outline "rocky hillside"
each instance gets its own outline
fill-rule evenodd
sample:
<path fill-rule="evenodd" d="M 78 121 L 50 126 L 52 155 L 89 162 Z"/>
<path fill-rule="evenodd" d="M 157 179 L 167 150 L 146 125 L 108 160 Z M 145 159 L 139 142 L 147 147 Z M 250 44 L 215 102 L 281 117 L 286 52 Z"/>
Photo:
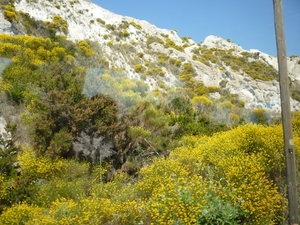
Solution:
<path fill-rule="evenodd" d="M 280 102 L 277 69 L 277 61 L 276 57 L 268 55 L 257 50 L 246 51 L 240 46 L 231 42 L 230 39 L 225 40 L 220 37 L 208 36 L 203 42 L 198 44 L 189 37 L 179 37 L 175 30 L 160 29 L 146 21 L 115 14 L 90 2 L 82 0 L 69 0 L 65 1 L 59 0 L 48 1 L 44 0 L 18 0 L 12 1 L 2 0 L 2 9 L 0 13 L 0 33 L 43 36 L 60 34 L 75 42 L 86 40 L 96 44 L 99 57 L 97 62 L 91 62 L 91 67 L 96 68 L 117 69 L 126 73 L 129 78 L 137 78 L 147 83 L 151 90 L 167 91 L 171 88 L 176 88 L 192 82 L 194 87 L 195 83 L 220 90 L 208 93 L 211 98 L 220 98 L 223 92 L 237 95 L 239 99 L 245 101 L 245 109 L 264 108 L 276 112 L 280 112 Z M 300 108 L 299 102 L 300 98 L 300 58 L 295 56 L 287 58 L 289 74 L 291 82 L 292 110 L 296 110 Z M 199 90 L 197 95 L 205 94 Z M 192 76 L 185 77 L 185 72 Z"/>

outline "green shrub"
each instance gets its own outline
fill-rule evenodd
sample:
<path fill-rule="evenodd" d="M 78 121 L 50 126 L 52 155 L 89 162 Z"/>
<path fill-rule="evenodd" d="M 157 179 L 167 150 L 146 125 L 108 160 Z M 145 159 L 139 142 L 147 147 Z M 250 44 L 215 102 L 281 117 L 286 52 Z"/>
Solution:
<path fill-rule="evenodd" d="M 234 127 L 238 125 L 241 120 L 239 116 L 237 114 L 233 113 L 231 115 L 231 122 Z"/>
<path fill-rule="evenodd" d="M 147 67 L 151 65 L 150 61 L 145 61 L 145 66 L 147 66 Z"/>
<path fill-rule="evenodd" d="M 193 48 L 191 52 L 194 54 L 199 56 L 200 54 L 200 48 L 198 47 L 199 48 L 195 48 L 197 47 Z"/>
<path fill-rule="evenodd" d="M 145 72 L 146 69 L 143 65 L 139 64 L 137 65 L 135 65 L 134 70 L 134 71 L 138 73 L 142 73 Z"/>
<path fill-rule="evenodd" d="M 114 43 L 111 39 L 109 42 L 108 40 L 108 45 L 111 46 L 115 45 L 114 44 Z"/>
<path fill-rule="evenodd" d="M 240 219 L 235 222 L 250 224 L 261 224 L 262 220 L 266 224 L 271 224 L 278 220 L 282 220 L 282 216 L 286 205 L 282 205 L 282 200 L 284 203 L 284 196 L 279 193 L 277 188 L 269 178 L 268 174 L 273 172 L 278 173 L 278 164 L 284 163 L 284 156 L 280 153 L 283 144 L 282 137 L 282 130 L 281 126 L 269 127 L 250 125 L 245 125 L 229 131 L 218 134 L 209 139 L 200 137 L 196 138 L 190 136 L 185 139 L 184 147 L 179 148 L 170 154 L 172 159 L 181 159 L 187 165 L 191 165 L 192 162 L 199 165 L 198 169 L 188 166 L 193 171 L 192 174 L 201 174 L 200 176 L 212 184 L 218 184 L 221 189 L 218 196 L 225 200 L 230 202 L 239 211 Z M 273 213 L 265 213 L 261 208 L 269 209 L 271 200 L 272 202 Z M 190 160 L 186 160 L 187 153 Z M 276 154 L 280 154 L 278 159 Z M 258 202 L 257 197 L 261 199 Z M 190 141 L 194 139 L 198 141 Z M 208 166 L 206 170 L 204 166 Z M 236 176 L 237 172 L 240 175 Z"/>
<path fill-rule="evenodd" d="M 230 101 L 225 101 L 221 103 L 220 102 L 220 107 L 224 109 L 228 109 L 232 110 L 234 106 L 233 105 Z"/>
<path fill-rule="evenodd" d="M 62 17 L 58 15 L 54 15 L 52 18 L 52 22 L 48 21 L 44 21 L 44 25 L 45 25 L 47 30 L 49 31 L 52 38 L 56 35 L 56 32 L 60 31 L 64 31 L 62 32 L 67 33 L 68 29 L 68 25 L 67 21 L 62 18 Z"/>
<path fill-rule="evenodd" d="M 166 66 L 167 62 L 169 58 L 166 54 L 163 54 L 161 53 L 157 55 L 158 60 L 158 64 L 161 66 Z"/>
<path fill-rule="evenodd" d="M 72 136 L 71 132 L 66 129 L 67 128 L 62 128 L 60 131 L 54 134 L 49 146 L 47 150 L 47 154 L 48 154 L 51 156 L 62 155 L 66 155 L 64 154 L 68 153 L 72 146 Z"/>
<path fill-rule="evenodd" d="M 31 205 L 24 203 L 18 203 L 20 204 L 16 204 L 10 208 L 6 209 L 0 217 L 0 223 L 4 225 L 17 224 L 25 224 L 32 219 L 36 217 L 41 217 L 43 214 L 43 209 L 38 207 L 38 206 Z"/>
<path fill-rule="evenodd" d="M 268 111 L 266 109 L 260 108 L 255 109 L 253 110 L 254 116 L 255 121 L 260 124 L 266 124 L 268 123 L 269 115 Z"/>
<path fill-rule="evenodd" d="M 234 49 L 224 50 L 216 48 L 204 48 L 202 45 L 200 48 L 201 54 L 198 60 L 204 64 L 209 66 L 210 62 L 216 64 L 221 68 L 226 68 L 223 66 L 230 66 L 233 71 L 242 71 L 250 75 L 254 79 L 258 79 L 267 81 L 275 79 L 278 80 L 277 72 L 275 68 L 259 60 L 254 60 L 258 57 L 256 55 L 248 52 L 242 52 L 241 55 L 243 56 L 237 56 L 231 53 L 235 50 Z M 199 54 L 198 49 L 196 48 L 191 51 L 195 54 Z"/>
<path fill-rule="evenodd" d="M 97 18 L 96 20 L 97 22 L 102 24 L 105 25 L 105 21 L 100 18 Z"/>
<path fill-rule="evenodd" d="M 0 181 L 1 179 L 1 174 L 5 174 L 7 176 L 14 176 L 16 172 L 14 165 L 15 164 L 17 163 L 17 156 L 20 152 L 21 151 L 21 147 L 17 145 L 15 136 L 17 128 L 17 124 L 7 124 L 5 130 L 5 131 L 11 135 L 11 138 L 7 138 L 4 134 L 0 134 Z M 0 187 L 0 207 L 1 205 L 1 195 L 6 194 L 5 193 L 5 191 L 1 194 L 1 184 Z M 0 213 L 1 211 L 1 206 L 0 208 Z"/>
<path fill-rule="evenodd" d="M 77 47 L 78 46 L 85 56 L 90 57 L 94 55 L 94 51 L 92 49 L 90 45 L 87 41 L 82 40 L 76 43 Z"/>
<path fill-rule="evenodd" d="M 208 87 L 208 92 L 211 93 L 219 92 L 220 91 L 220 87 L 214 86 L 208 86 L 207 89 Z"/>
<path fill-rule="evenodd" d="M 136 23 L 135 21 L 131 21 L 129 24 L 140 30 L 142 29 L 142 26 L 141 25 Z"/>
<path fill-rule="evenodd" d="M 298 88 L 293 87 L 289 88 L 291 89 L 291 98 L 299 102 L 300 102 L 300 92 Z"/>
<path fill-rule="evenodd" d="M 237 106 L 241 108 L 244 108 L 245 104 L 245 101 L 243 100 L 239 100 Z"/>
<path fill-rule="evenodd" d="M 104 34 L 103 37 L 106 41 L 109 37 L 108 34 Z"/>
<path fill-rule="evenodd" d="M 176 58 L 170 58 L 169 61 L 170 63 L 178 67 L 180 67 L 182 63 L 181 60 L 180 60 Z"/>
<path fill-rule="evenodd" d="M 112 31 L 116 30 L 116 25 L 112 24 L 106 24 L 105 26 L 108 30 L 112 30 Z"/>
<path fill-rule="evenodd" d="M 190 63 L 184 63 L 183 66 L 183 70 L 179 77 L 179 78 L 183 83 L 183 85 L 186 89 L 189 94 L 193 93 L 197 84 L 197 82 L 194 78 L 195 72 L 195 70 L 192 64 Z M 199 94 L 197 95 L 203 95 L 201 94 L 197 93 Z"/>
<path fill-rule="evenodd" d="M 126 37 L 130 36 L 130 34 L 127 30 L 123 30 L 122 35 L 122 36 L 126 38 Z"/>
<path fill-rule="evenodd" d="M 202 57 L 199 59 L 200 62 L 208 66 L 210 65 L 209 61 L 206 59 Z"/>
<path fill-rule="evenodd" d="M 33 18 L 27 13 L 20 11 L 18 13 L 19 18 L 20 17 L 19 21 L 24 25 L 27 30 L 27 34 L 30 34 L 37 33 L 38 29 L 41 27 L 43 27 L 43 23 L 42 21 L 38 21 Z M 47 36 L 47 34 L 44 35 Z"/>
<path fill-rule="evenodd" d="M 219 82 L 219 86 L 222 88 L 225 88 L 228 82 L 228 80 L 224 80 L 226 79 L 222 80 Z"/>
<path fill-rule="evenodd" d="M 193 39 L 190 37 L 182 36 L 181 39 L 184 43 L 185 42 L 189 43 L 189 39 Z"/>
<path fill-rule="evenodd" d="M 197 55 L 193 54 L 192 59 L 194 60 L 198 60 L 198 59 Z"/>
<path fill-rule="evenodd" d="M 6 17 L 4 18 L 11 22 L 14 21 L 18 20 L 17 19 L 17 12 L 15 11 L 15 7 L 12 5 L 3 5 L 2 7 L 4 16 Z"/>
<path fill-rule="evenodd" d="M 166 40 L 165 47 L 168 47 L 173 48 L 179 51 L 183 52 L 184 50 L 185 49 L 181 46 L 176 45 L 171 39 L 167 37 Z"/>
<path fill-rule="evenodd" d="M 158 37 L 156 36 L 148 36 L 146 42 L 147 45 L 149 45 L 154 42 L 161 43 L 159 44 L 164 44 L 164 41 Z"/>
<path fill-rule="evenodd" d="M 200 96 L 203 95 L 210 93 L 210 92 L 209 88 L 205 86 L 203 82 L 199 81 L 201 82 L 197 81 L 199 82 L 194 82 L 194 92 L 198 95 Z"/>
<path fill-rule="evenodd" d="M 279 190 L 286 190 L 284 169 L 285 159 L 282 153 L 283 145 L 283 134 L 281 125 L 268 126 L 247 124 L 224 132 L 217 133 L 211 136 L 199 135 L 184 136 L 179 145 L 168 155 L 154 160 L 140 170 L 138 178 L 132 179 L 124 173 L 119 171 L 109 182 L 102 182 L 101 176 L 105 176 L 108 167 L 104 165 L 100 167 L 90 167 L 88 163 L 79 163 L 73 160 L 51 159 L 39 156 L 29 149 L 18 156 L 22 170 L 17 178 L 9 179 L 0 174 L 0 197 L 8 198 L 3 192 L 19 191 L 19 195 L 29 195 L 25 203 L 21 201 L 6 208 L 0 215 L 0 224 L 68 224 L 68 220 L 75 224 L 103 224 L 107 222 L 119 224 L 136 224 L 141 223 L 166 224 L 239 224 L 252 225 L 286 223 L 284 216 L 287 209 L 286 193 Z M 137 125 L 129 127 L 129 138 L 134 139 L 145 153 L 148 147 L 160 154 L 158 143 L 169 131 L 166 127 L 172 114 L 166 114 L 160 107 L 156 107 L 148 102 L 141 102 L 133 109 L 133 118 L 137 116 L 144 126 Z M 181 108 L 175 116 L 187 123 L 189 114 L 188 110 L 192 109 L 182 97 L 174 99 L 173 103 Z M 297 147 L 300 142 L 297 132 L 294 138 Z M 135 167 L 134 162 L 127 160 L 126 166 Z M 233 114 L 233 119 L 238 124 L 238 116 Z M 21 190 L 22 181 L 26 183 L 25 188 Z M 7 189 L 6 185 L 16 184 Z M 170 138 L 165 141 L 170 142 Z"/>
<path fill-rule="evenodd" d="M 134 139 L 136 139 L 140 137 L 144 138 L 148 138 L 151 134 L 151 132 L 147 130 L 142 127 L 138 126 L 131 126 L 129 129 L 129 136 Z"/>
<path fill-rule="evenodd" d="M 101 59 L 97 59 L 99 60 L 97 61 L 100 68 L 105 69 L 109 69 L 109 61 L 105 58 L 99 58 Z"/>
<path fill-rule="evenodd" d="M 166 71 L 165 73 L 161 68 L 150 68 L 149 70 L 148 68 L 147 74 L 150 75 L 154 75 L 154 76 L 158 75 L 162 76 L 165 75 Z"/>
<path fill-rule="evenodd" d="M 120 23 L 118 28 L 121 29 L 127 29 L 129 27 L 129 23 L 127 21 L 123 20 L 122 21 L 121 23 Z"/>
<path fill-rule="evenodd" d="M 192 99 L 192 103 L 196 104 L 200 104 L 204 106 L 205 107 L 207 107 L 212 106 L 213 102 L 211 100 L 204 96 L 197 96 Z"/>
<path fill-rule="evenodd" d="M 140 58 L 143 58 L 144 54 L 143 52 L 139 52 L 138 55 Z"/>

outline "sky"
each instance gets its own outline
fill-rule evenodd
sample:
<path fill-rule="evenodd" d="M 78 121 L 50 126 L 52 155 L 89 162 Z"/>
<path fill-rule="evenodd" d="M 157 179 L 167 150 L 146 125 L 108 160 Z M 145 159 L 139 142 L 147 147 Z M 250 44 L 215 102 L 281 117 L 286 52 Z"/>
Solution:
<path fill-rule="evenodd" d="M 276 56 L 277 53 L 274 23 L 273 0 L 190 0 L 186 1 L 178 0 L 153 0 L 149 1 L 127 0 L 92 0 L 92 2 L 112 12 L 125 16 L 129 16 L 138 19 L 145 20 L 155 25 L 160 28 L 165 28 L 171 30 L 176 29 L 179 36 L 188 36 L 198 43 L 204 40 L 208 35 L 220 36 L 224 39 L 231 39 L 231 41 L 239 45 L 246 50 L 253 49 L 257 49 L 270 55 Z M 287 56 L 295 55 L 300 56 L 300 0 L 282 0 L 283 8 L 285 39 Z"/>

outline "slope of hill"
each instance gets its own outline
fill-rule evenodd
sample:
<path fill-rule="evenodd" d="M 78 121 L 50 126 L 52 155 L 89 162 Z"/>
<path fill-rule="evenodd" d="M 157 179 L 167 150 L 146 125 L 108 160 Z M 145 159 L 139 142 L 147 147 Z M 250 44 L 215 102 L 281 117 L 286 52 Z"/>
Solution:
<path fill-rule="evenodd" d="M 131 78 L 142 79 L 150 86 L 150 90 L 174 88 L 182 85 L 184 79 L 180 76 L 183 71 L 183 64 L 191 64 L 193 68 L 192 77 L 197 81 L 203 82 L 205 86 L 220 86 L 232 94 L 238 95 L 240 99 L 244 101 L 246 109 L 263 108 L 276 112 L 280 112 L 279 86 L 277 80 L 277 57 L 270 56 L 257 50 L 246 51 L 229 40 L 225 40 L 219 37 L 209 36 L 199 45 L 189 37 L 179 37 L 175 30 L 160 29 L 148 22 L 115 14 L 90 2 L 81 0 L 63 1 L 44 1 L 38 0 L 32 1 L 20 0 L 14 2 L 14 8 L 9 9 L 7 3 L 0 14 L 0 33 L 34 35 L 45 35 L 47 29 L 52 28 L 56 34 L 64 35 L 70 40 L 77 42 L 81 40 L 87 40 L 97 43 L 100 57 L 108 61 L 108 67 L 121 69 Z M 299 90 L 300 78 L 299 74 L 300 70 L 299 57 L 292 57 L 288 59 L 289 76 L 292 82 L 292 96 L 291 103 L 293 111 L 299 109 Z M 219 93 L 211 93 L 210 98 L 221 98 Z M 95 67 L 101 67 L 101 63 L 90 63 Z"/>
<path fill-rule="evenodd" d="M 115 14 L 89 2 L 81 0 L 62 1 L 58 0 L 1 0 L 0 21 L 0 147 L 0 224 L 252 224 L 286 224 L 287 212 L 282 129 L 278 115 L 280 107 L 276 57 L 270 56 L 257 50 L 245 50 L 239 45 L 215 36 L 209 36 L 201 43 L 197 44 L 189 37 L 178 37 L 177 32 L 158 28 L 147 22 Z M 300 100 L 299 57 L 288 57 L 288 62 L 293 111 L 298 109 Z M 293 112 L 293 122 L 295 150 L 299 153 L 300 134 L 300 112 Z"/>

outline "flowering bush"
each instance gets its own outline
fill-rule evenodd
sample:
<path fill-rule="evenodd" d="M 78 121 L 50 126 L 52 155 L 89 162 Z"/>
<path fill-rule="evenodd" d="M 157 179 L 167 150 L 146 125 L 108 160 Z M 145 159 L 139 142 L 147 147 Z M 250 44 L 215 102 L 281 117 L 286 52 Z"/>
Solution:
<path fill-rule="evenodd" d="M 286 201 L 282 195 L 278 192 L 278 188 L 270 178 L 276 174 L 277 177 L 282 177 L 282 170 L 284 166 L 284 158 L 281 126 L 267 127 L 260 125 L 244 125 L 230 131 L 217 134 L 210 138 L 206 137 L 197 138 L 195 137 L 188 137 L 184 139 L 184 146 L 175 150 L 170 157 L 189 164 L 192 169 L 192 173 L 204 177 L 207 181 L 219 186 L 220 192 L 217 194 L 223 199 L 229 199 L 233 205 L 237 206 L 244 216 L 243 221 L 252 224 L 259 224 L 259 221 L 265 224 L 272 224 L 281 218 Z M 229 190 L 224 193 L 223 189 Z"/>
<path fill-rule="evenodd" d="M 86 41 L 80 40 L 82 41 L 80 41 L 76 43 L 77 45 L 84 54 L 85 56 L 90 57 L 94 55 L 94 52 L 91 47 L 89 43 Z"/>
<path fill-rule="evenodd" d="M 133 179 L 124 173 L 117 172 L 113 179 L 105 183 L 99 177 L 99 173 L 103 174 L 98 166 L 93 173 L 88 174 L 88 164 L 80 164 L 74 161 L 66 163 L 64 167 L 60 166 L 59 161 L 48 161 L 33 154 L 27 149 L 19 157 L 22 170 L 33 177 L 47 177 L 48 181 L 41 184 L 35 189 L 37 193 L 33 199 L 37 205 L 19 204 L 6 209 L 0 216 L 0 223 L 5 224 L 106 224 L 233 224 L 277 224 L 283 222 L 286 208 L 286 198 L 277 191 L 284 188 L 277 185 L 284 176 L 284 160 L 282 130 L 281 125 L 269 126 L 247 124 L 228 131 L 218 133 L 210 137 L 206 136 L 188 136 L 183 138 L 180 146 L 170 153 L 169 157 L 156 159 L 149 165 L 144 167 L 139 171 L 138 178 Z M 2 198 L 6 198 L 5 186 L 0 186 Z M 300 142 L 296 132 L 294 140 L 297 148 Z M 6 179 L 2 176 L 0 181 L 7 183 Z M 58 176 L 53 177 L 54 170 Z M 40 170 L 43 164 L 45 169 Z"/>
<path fill-rule="evenodd" d="M 58 160 L 60 159 L 53 160 L 49 159 L 51 158 L 43 157 L 38 157 L 34 151 L 28 148 L 27 147 L 18 157 L 18 161 L 22 170 L 22 173 L 36 178 L 42 178 L 46 179 L 57 176 L 57 173 L 61 173 L 66 167 L 65 160 Z"/>
<path fill-rule="evenodd" d="M 6 225 L 19 224 L 31 224 L 27 222 L 36 217 L 41 217 L 42 215 L 43 209 L 36 206 L 29 205 L 25 203 L 21 203 L 23 204 L 17 204 L 7 209 L 1 214 L 0 219 L 0 224 Z"/>

